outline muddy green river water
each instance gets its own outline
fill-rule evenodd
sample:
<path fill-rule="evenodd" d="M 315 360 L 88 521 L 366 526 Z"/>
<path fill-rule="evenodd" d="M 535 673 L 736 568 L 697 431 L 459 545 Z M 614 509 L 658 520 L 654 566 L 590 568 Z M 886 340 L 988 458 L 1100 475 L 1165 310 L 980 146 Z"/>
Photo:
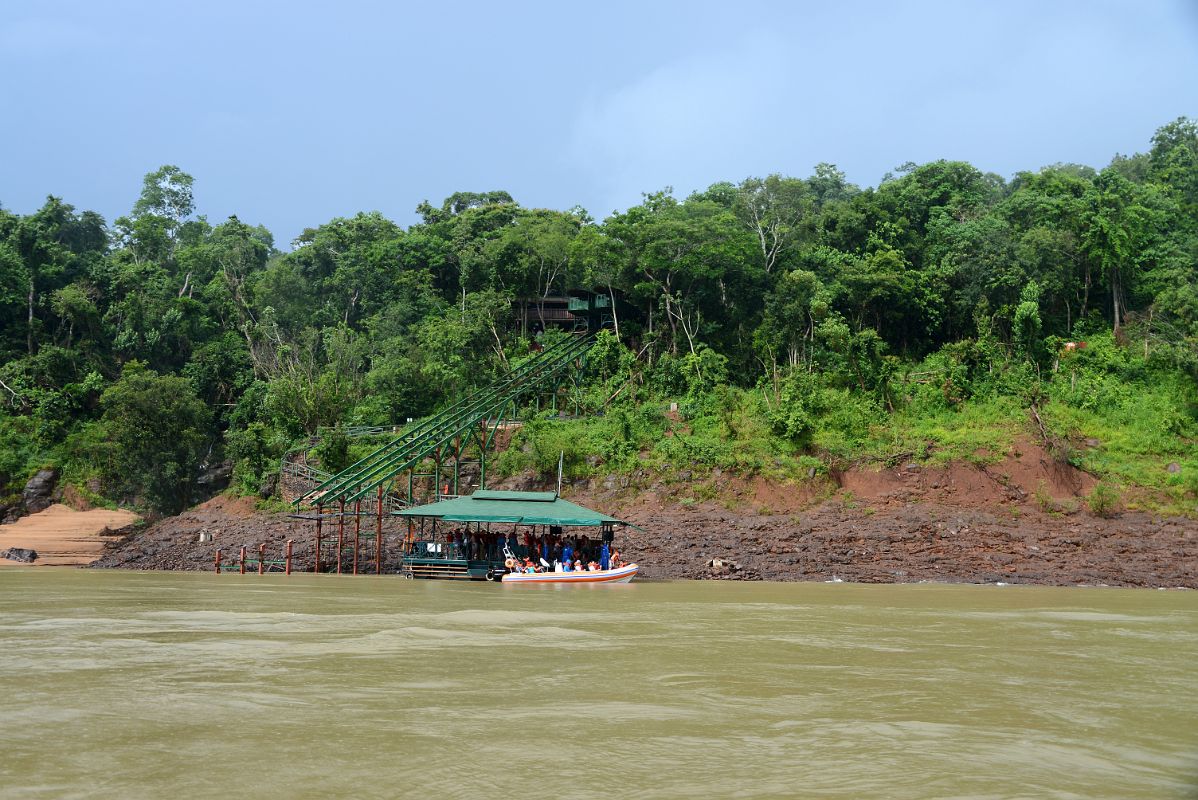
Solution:
<path fill-rule="evenodd" d="M 1194 798 L 1198 784 L 1198 592 L 927 585 L 636 583 L 624 586 L 522 587 L 405 580 L 397 577 L 273 576 L 114 572 L 42 569 L 0 569 L 0 798 L 335 798 L 559 796 L 563 797 Z"/>

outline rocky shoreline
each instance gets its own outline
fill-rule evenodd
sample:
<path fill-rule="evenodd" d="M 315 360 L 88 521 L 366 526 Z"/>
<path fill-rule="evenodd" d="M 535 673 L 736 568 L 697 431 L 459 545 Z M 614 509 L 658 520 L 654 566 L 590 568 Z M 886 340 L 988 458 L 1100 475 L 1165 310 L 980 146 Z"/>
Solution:
<path fill-rule="evenodd" d="M 1068 514 L 1042 512 L 1029 502 L 963 507 L 931 501 L 917 502 L 891 497 L 849 502 L 839 495 L 792 510 L 762 509 L 751 500 L 740 507 L 663 499 L 657 492 L 587 492 L 562 492 L 572 500 L 607 511 L 644 529 L 622 531 L 619 542 L 626 559 L 640 563 L 645 578 L 798 581 L 843 581 L 873 583 L 943 582 L 1198 588 L 1198 522 L 1183 517 L 1157 518 L 1138 512 L 1125 512 L 1107 520 L 1080 511 Z M 220 496 L 179 516 L 165 519 L 112 544 L 93 566 L 100 568 L 185 570 L 212 570 L 216 547 L 222 547 L 228 560 L 244 545 L 252 555 L 263 543 L 268 559 L 280 558 L 287 540 L 293 540 L 296 571 L 312 570 L 315 524 L 253 509 L 252 500 Z M 390 526 L 385 530 L 384 573 L 396 572 L 402 532 Z M 362 571 L 373 572 L 373 561 L 362 560 Z M 373 539 L 373 527 L 362 535 Z"/>

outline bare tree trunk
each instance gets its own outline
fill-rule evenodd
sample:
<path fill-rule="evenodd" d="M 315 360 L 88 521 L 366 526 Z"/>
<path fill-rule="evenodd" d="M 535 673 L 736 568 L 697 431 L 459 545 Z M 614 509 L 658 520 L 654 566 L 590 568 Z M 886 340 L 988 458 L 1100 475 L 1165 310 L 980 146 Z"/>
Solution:
<path fill-rule="evenodd" d="M 772 375 L 772 379 L 774 395 L 774 406 L 780 408 L 780 377 L 776 358 L 772 358 L 773 366 Z"/>
<path fill-rule="evenodd" d="M 670 326 L 672 335 L 671 347 L 671 351 L 677 353 L 677 327 L 672 308 L 670 294 L 665 294 L 667 320 Z"/>
<path fill-rule="evenodd" d="M 1091 273 L 1088 265 L 1087 266 L 1084 279 L 1084 287 L 1082 303 L 1079 313 L 1079 319 L 1084 319 L 1088 306 L 1088 300 L 1091 284 Z"/>
<path fill-rule="evenodd" d="M 10 387 L 1 380 L 0 381 L 0 387 L 2 387 L 10 393 L 12 397 L 11 396 L 10 404 L 16 405 L 14 404 L 18 396 L 16 392 Z"/>
<path fill-rule="evenodd" d="M 678 320 L 688 340 L 688 346 L 692 355 L 697 355 L 694 342 L 694 334 L 691 330 L 692 326 L 688 325 L 685 315 L 680 312 L 678 314 Z M 696 334 L 699 326 L 699 320 L 696 320 L 693 327 Z"/>
<path fill-rule="evenodd" d="M 34 314 L 35 292 L 35 286 L 33 273 L 31 272 L 29 280 L 28 303 L 27 330 L 27 348 L 29 356 L 34 354 L 34 339 L 33 330 Z"/>
<path fill-rule="evenodd" d="M 1149 356 L 1149 341 L 1151 330 L 1153 312 L 1153 308 L 1151 305 L 1148 310 L 1148 322 L 1145 327 L 1144 340 L 1144 357 L 1146 360 Z"/>
<path fill-rule="evenodd" d="M 1118 279 L 1118 272 L 1116 268 L 1112 268 L 1110 277 L 1111 287 L 1113 318 L 1113 332 L 1118 336 L 1121 326 L 1121 322 Z"/>
<path fill-rule="evenodd" d="M 495 340 L 495 350 L 505 368 L 509 366 L 503 346 L 502 341 L 499 335 L 496 327 L 493 322 L 488 327 Z"/>
<path fill-rule="evenodd" d="M 618 340 L 620 336 L 617 305 L 614 295 L 614 291 L 610 282 L 608 284 L 609 295 L 611 302 L 612 314 L 615 333 Z"/>

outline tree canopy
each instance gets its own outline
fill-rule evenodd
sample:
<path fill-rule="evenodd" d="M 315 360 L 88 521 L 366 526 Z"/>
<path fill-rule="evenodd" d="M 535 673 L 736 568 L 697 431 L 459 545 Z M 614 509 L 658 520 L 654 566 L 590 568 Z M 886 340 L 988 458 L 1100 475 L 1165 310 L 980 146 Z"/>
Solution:
<path fill-rule="evenodd" d="M 856 187 L 832 164 L 819 164 L 808 178 L 773 175 L 720 182 L 684 198 L 667 189 L 646 193 L 639 204 L 597 222 L 583 210 L 526 209 L 505 191 L 460 192 L 417 209 L 421 221 L 405 228 L 374 211 L 306 228 L 286 253 L 277 249 L 270 231 L 234 217 L 215 224 L 199 213 L 203 182 L 170 164 L 147 174 L 134 207 L 110 224 L 53 196 L 31 215 L 0 210 L 0 442 L 26 432 L 32 442 L 0 464 L 10 489 L 41 462 L 99 459 L 110 491 L 165 509 L 180 509 L 201 466 L 230 456 L 253 482 L 288 441 L 326 426 L 395 423 L 427 413 L 510 368 L 532 345 L 516 322 L 513 301 L 541 301 L 575 288 L 601 292 L 621 302 L 616 327 L 630 354 L 621 367 L 628 379 L 658 393 L 703 392 L 725 382 L 766 392 L 780 434 L 802 448 L 814 418 L 835 405 L 823 391 L 853 392 L 884 410 L 905 402 L 896 377 L 935 363 L 946 403 L 960 402 L 1012 369 L 1042 376 L 1058 367 L 1062 343 L 1108 333 L 1145 365 L 1191 381 L 1198 372 L 1198 123 L 1182 118 L 1159 128 L 1146 154 L 1115 157 L 1104 170 L 1060 163 L 1004 179 L 957 160 L 903 165 L 874 188 Z M 115 439 L 103 456 L 83 445 L 97 437 L 98 425 Z"/>

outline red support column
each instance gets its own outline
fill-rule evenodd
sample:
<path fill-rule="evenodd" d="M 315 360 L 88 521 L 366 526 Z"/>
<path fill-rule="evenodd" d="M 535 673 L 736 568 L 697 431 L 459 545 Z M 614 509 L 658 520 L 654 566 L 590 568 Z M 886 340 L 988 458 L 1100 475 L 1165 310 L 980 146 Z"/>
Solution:
<path fill-rule="evenodd" d="M 221 574 L 221 560 L 222 556 L 221 549 L 217 548 L 215 556 L 215 571 L 217 575 Z"/>
<path fill-rule="evenodd" d="M 376 571 L 376 576 L 381 574 L 382 529 L 383 513 L 383 488 L 380 484 L 378 488 L 378 499 L 376 529 L 376 557 L 375 561 Z"/>
<path fill-rule="evenodd" d="M 359 543 L 361 516 L 361 501 L 360 499 L 355 502 L 355 519 L 352 575 L 358 575 Z"/>
<path fill-rule="evenodd" d="M 323 513 L 322 506 L 318 504 L 317 509 L 318 515 L 316 521 L 315 561 L 314 572 L 319 574 L 321 570 L 321 518 Z"/>
<path fill-rule="evenodd" d="M 240 574 L 244 575 L 246 570 L 246 547 L 241 545 L 240 552 Z"/>
<path fill-rule="evenodd" d="M 337 567 L 336 572 L 341 575 L 342 569 L 342 558 L 344 542 L 344 520 L 345 502 L 343 497 L 339 502 L 338 532 L 337 555 Z"/>
<path fill-rule="evenodd" d="M 285 574 L 289 576 L 291 574 L 292 566 L 293 540 L 289 539 L 286 541 L 285 562 Z"/>

